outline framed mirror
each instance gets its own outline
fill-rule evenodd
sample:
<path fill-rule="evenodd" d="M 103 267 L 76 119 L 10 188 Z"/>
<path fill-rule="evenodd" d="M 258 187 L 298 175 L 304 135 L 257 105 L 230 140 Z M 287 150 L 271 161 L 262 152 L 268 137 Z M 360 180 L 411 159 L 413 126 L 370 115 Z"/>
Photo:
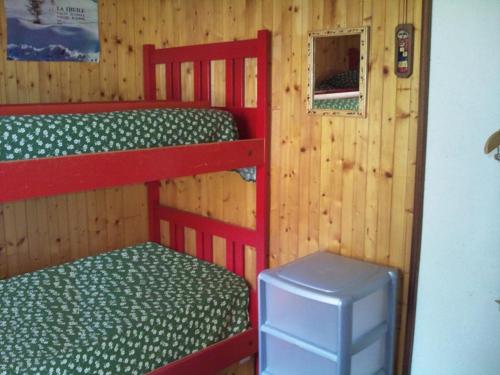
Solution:
<path fill-rule="evenodd" d="M 367 69 L 368 56 L 368 26 L 359 28 L 349 28 L 310 32 L 308 44 L 308 112 L 315 114 L 355 116 L 366 116 Z"/>

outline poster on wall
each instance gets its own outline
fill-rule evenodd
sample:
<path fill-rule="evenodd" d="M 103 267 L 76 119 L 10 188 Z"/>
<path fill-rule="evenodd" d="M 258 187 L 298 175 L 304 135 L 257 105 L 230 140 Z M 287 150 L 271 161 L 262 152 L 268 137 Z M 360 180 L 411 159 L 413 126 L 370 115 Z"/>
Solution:
<path fill-rule="evenodd" d="M 35 61 L 66 61 L 99 62 L 98 4 L 98 0 L 5 0 L 5 6 L 7 21 L 7 59 L 12 60 Z"/>

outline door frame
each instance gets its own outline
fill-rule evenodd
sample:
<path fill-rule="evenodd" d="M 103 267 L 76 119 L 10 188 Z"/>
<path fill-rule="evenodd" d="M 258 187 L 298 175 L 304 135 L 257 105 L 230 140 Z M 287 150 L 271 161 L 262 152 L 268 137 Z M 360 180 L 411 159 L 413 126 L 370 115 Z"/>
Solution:
<path fill-rule="evenodd" d="M 414 205 L 414 218 L 413 222 L 411 252 L 409 276 L 409 286 L 407 306 L 406 332 L 403 353 L 403 362 L 402 373 L 410 375 L 411 371 L 415 326 L 418 283 L 421 248 L 424 192 L 427 131 L 429 84 L 430 57 L 431 39 L 432 0 L 423 0 L 422 17 L 421 48 L 420 61 L 420 80 L 418 118 L 416 163 L 415 180 Z"/>

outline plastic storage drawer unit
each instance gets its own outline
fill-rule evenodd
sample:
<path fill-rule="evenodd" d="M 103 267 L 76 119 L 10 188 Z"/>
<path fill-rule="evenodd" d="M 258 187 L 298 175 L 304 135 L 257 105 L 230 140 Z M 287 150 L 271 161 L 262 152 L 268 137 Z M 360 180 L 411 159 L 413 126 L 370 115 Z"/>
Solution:
<path fill-rule="evenodd" d="M 281 267 L 263 271 L 259 276 L 259 367 L 262 374 L 285 375 L 305 375 L 392 374 L 395 331 L 395 318 L 397 286 L 397 271 L 392 268 L 384 267 L 321 251 L 297 260 Z"/>

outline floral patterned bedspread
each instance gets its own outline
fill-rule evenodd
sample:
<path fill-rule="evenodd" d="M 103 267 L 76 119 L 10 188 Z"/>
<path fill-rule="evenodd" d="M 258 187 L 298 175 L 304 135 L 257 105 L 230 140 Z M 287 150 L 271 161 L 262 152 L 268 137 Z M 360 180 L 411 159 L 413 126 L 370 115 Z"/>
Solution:
<path fill-rule="evenodd" d="M 168 249 L 154 243 L 145 243 L 5 280 L 0 282 L 0 374 L 142 374 L 246 329 L 248 325 L 248 289 L 244 280 L 223 268 Z"/>
<path fill-rule="evenodd" d="M 52 157 L 102 152 L 118 151 L 148 148 L 238 140 L 238 130 L 232 114 L 226 111 L 214 109 L 162 108 L 154 109 L 77 114 L 30 115 L 18 116 L 0 116 L 0 161 L 4 161 Z M 255 172 L 253 168 L 241 170 L 243 179 L 255 181 Z"/>

